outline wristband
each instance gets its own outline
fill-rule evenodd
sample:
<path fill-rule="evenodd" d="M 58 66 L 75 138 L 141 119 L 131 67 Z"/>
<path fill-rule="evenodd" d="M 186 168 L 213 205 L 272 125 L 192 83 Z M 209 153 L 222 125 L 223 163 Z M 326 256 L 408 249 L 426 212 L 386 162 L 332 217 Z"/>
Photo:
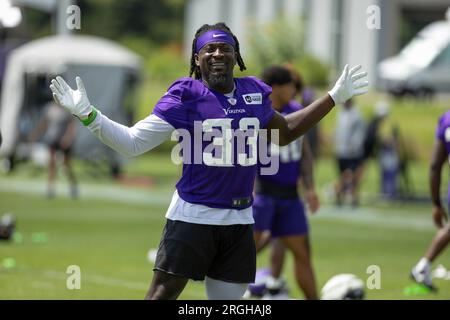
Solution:
<path fill-rule="evenodd" d="M 97 111 L 95 107 L 94 106 L 90 106 L 92 107 L 92 111 L 91 111 L 86 119 L 80 119 L 84 126 L 88 126 L 89 125 L 95 120 L 97 115 Z"/>

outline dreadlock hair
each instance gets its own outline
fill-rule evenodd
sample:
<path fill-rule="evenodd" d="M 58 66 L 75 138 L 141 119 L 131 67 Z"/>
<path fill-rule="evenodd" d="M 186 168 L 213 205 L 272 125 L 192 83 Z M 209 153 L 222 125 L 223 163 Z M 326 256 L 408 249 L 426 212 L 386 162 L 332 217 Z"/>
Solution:
<path fill-rule="evenodd" d="M 233 38 L 235 42 L 235 50 L 237 54 L 237 62 L 241 72 L 247 69 L 242 58 L 240 52 L 239 42 L 237 38 L 231 31 L 229 27 L 225 23 L 221 22 L 213 25 L 205 24 L 200 27 L 197 31 L 193 40 L 192 47 L 191 60 L 189 76 L 193 74 L 195 79 L 201 79 L 201 75 L 199 67 L 195 63 L 195 57 L 196 43 L 199 36 L 206 32 L 210 30 L 221 30 L 226 32 L 230 34 Z"/>

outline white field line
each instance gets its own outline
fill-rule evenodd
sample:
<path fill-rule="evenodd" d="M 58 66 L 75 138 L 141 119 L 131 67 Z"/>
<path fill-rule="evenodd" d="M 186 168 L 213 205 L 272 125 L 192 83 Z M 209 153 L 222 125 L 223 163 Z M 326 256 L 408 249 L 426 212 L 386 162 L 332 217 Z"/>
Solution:
<path fill-rule="evenodd" d="M 406 212 L 396 213 L 393 211 L 382 213 L 378 212 L 374 209 L 366 208 L 337 208 L 333 206 L 322 206 L 319 212 L 314 215 L 309 215 L 311 221 L 318 220 L 330 220 L 343 221 L 363 225 L 369 225 L 373 227 L 404 229 L 419 231 L 432 231 L 434 228 L 429 211 L 425 207 L 423 215 L 419 215 L 415 212 L 411 213 Z M 91 184 L 82 184 L 80 187 L 80 202 L 84 199 L 101 199 L 126 203 L 169 206 L 172 194 L 170 192 L 166 192 L 147 190 L 138 190 L 117 185 L 108 186 Z M 38 195 L 44 196 L 46 188 L 45 181 L 7 180 L 0 181 L 0 192 L 9 192 Z M 57 184 L 57 190 L 66 197 L 63 191 L 67 191 L 68 187 L 66 183 L 61 182 Z"/>
<path fill-rule="evenodd" d="M 149 287 L 150 283 L 146 284 L 141 282 L 131 281 L 113 277 L 108 277 L 100 275 L 85 275 L 83 272 L 81 275 L 81 289 L 82 291 L 83 282 L 86 281 L 94 284 L 101 285 L 123 288 L 128 288 L 126 289 L 141 291 L 145 294 Z M 50 278 L 63 279 L 63 280 L 67 279 L 67 274 L 63 272 L 59 271 L 51 270 L 45 270 L 44 275 Z M 189 293 L 199 298 L 203 298 L 205 296 L 199 292 L 193 290 Z"/>
<path fill-rule="evenodd" d="M 91 274 L 86 274 L 82 272 L 80 281 L 81 281 L 81 290 L 83 290 L 83 283 L 91 283 L 96 285 L 107 286 L 130 289 L 142 292 L 143 297 L 147 291 L 149 287 L 150 283 L 146 283 L 135 281 L 131 281 L 119 278 L 114 277 Z M 24 272 L 36 272 L 43 275 L 46 278 L 60 280 L 63 286 L 66 285 L 65 281 L 69 275 L 64 272 L 56 270 L 27 268 L 22 267 L 14 270 Z M 49 288 L 54 286 L 50 283 L 40 280 L 32 283 L 32 286 L 44 288 L 44 287 Z M 197 297 L 198 298 L 204 298 L 204 294 L 195 290 L 191 290 L 189 294 Z"/>
<path fill-rule="evenodd" d="M 144 291 L 148 290 L 149 285 L 139 282 L 130 281 L 118 278 L 101 276 L 102 275 L 87 275 L 82 272 L 81 275 L 81 290 L 83 287 L 83 282 L 93 283 L 98 285 L 102 285 L 118 287 L 125 288 L 133 290 Z M 52 270 L 44 270 L 42 274 L 46 277 L 54 279 L 66 280 L 68 276 L 66 273 L 60 271 Z"/>
<path fill-rule="evenodd" d="M 120 202 L 131 203 L 151 204 L 156 205 L 169 205 L 172 194 L 165 192 L 155 192 L 151 190 L 138 190 L 116 185 L 107 186 L 91 184 L 81 184 L 79 187 L 79 200 L 88 199 L 102 199 Z M 10 192 L 43 196 L 45 196 L 46 188 L 46 183 L 42 181 L 10 180 L 0 180 L 0 192 Z M 68 183 L 58 182 L 56 185 L 57 196 L 68 197 Z"/>
<path fill-rule="evenodd" d="M 331 206 L 322 207 L 318 213 L 313 216 L 309 216 L 312 221 L 317 220 L 333 220 L 365 225 L 369 225 L 373 227 L 377 227 L 395 229 L 404 229 L 418 231 L 431 231 L 435 230 L 431 217 L 431 214 L 424 209 L 424 214 L 419 216 L 415 213 L 401 212 L 403 213 L 388 212 L 382 213 L 378 212 L 374 209 L 366 208 L 349 209 L 338 208 Z"/>

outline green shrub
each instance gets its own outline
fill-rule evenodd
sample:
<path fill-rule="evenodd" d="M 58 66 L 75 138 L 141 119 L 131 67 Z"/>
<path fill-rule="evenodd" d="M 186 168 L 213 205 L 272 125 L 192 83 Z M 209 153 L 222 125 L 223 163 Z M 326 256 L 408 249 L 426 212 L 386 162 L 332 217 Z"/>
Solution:
<path fill-rule="evenodd" d="M 256 72 L 256 75 L 260 74 L 264 68 L 270 65 L 288 63 L 292 63 L 302 75 L 306 84 L 312 86 L 322 87 L 328 84 L 329 67 L 311 54 L 306 51 L 304 41 L 303 22 L 296 23 L 284 20 L 278 20 L 275 22 L 262 27 L 258 25 L 250 26 L 250 32 L 252 36 L 250 44 L 251 51 L 248 65 L 254 67 L 250 70 Z"/>
<path fill-rule="evenodd" d="M 173 44 L 157 49 L 153 50 L 148 57 L 145 69 L 146 71 L 152 79 L 159 79 L 163 81 L 169 81 L 171 82 L 180 77 L 188 76 L 189 70 L 189 61 L 183 57 L 181 45 L 177 44 Z"/>
<path fill-rule="evenodd" d="M 295 67 L 301 74 L 303 78 L 306 85 L 316 87 L 323 87 L 328 85 L 329 72 L 330 70 L 329 66 L 320 61 L 319 59 L 313 56 L 308 54 L 304 54 L 295 61 L 294 62 Z"/>

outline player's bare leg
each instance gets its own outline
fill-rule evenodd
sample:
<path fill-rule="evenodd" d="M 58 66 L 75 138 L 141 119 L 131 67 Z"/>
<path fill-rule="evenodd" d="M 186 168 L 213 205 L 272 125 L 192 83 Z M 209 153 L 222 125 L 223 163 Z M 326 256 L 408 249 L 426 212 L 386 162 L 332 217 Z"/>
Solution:
<path fill-rule="evenodd" d="M 446 225 L 446 226 L 439 230 L 436 235 L 431 244 L 425 256 L 425 258 L 427 258 L 430 263 L 444 250 L 450 241 L 450 225 Z"/>
<path fill-rule="evenodd" d="M 291 236 L 287 237 L 280 238 L 284 245 L 290 250 L 291 250 L 294 256 L 295 268 L 295 276 L 298 284 L 302 290 L 304 294 L 306 299 L 318 299 L 318 294 L 317 296 L 315 277 L 310 256 L 310 251 L 309 238 L 306 236 Z"/>
<path fill-rule="evenodd" d="M 346 170 L 341 173 L 340 172 L 339 180 L 336 185 L 335 189 L 336 197 L 336 203 L 339 207 L 340 206 L 342 205 L 345 199 L 346 193 L 348 189 L 352 184 L 352 173 L 350 169 L 346 169 Z"/>
<path fill-rule="evenodd" d="M 183 277 L 178 276 L 166 273 L 161 271 L 155 270 L 151 285 L 145 297 L 146 300 L 176 300 L 186 286 L 188 279 Z"/>
<path fill-rule="evenodd" d="M 365 165 L 364 163 L 361 163 L 356 169 L 353 176 L 353 191 L 352 196 L 353 194 L 353 199 L 352 205 L 356 207 L 357 206 L 359 205 L 359 188 L 363 175 L 364 175 Z"/>
<path fill-rule="evenodd" d="M 271 237 L 270 232 L 266 231 L 254 231 L 254 233 L 253 233 L 255 244 L 257 254 L 258 253 L 264 249 L 271 241 Z"/>
<path fill-rule="evenodd" d="M 270 258 L 271 266 L 271 276 L 277 279 L 280 278 L 283 269 L 284 263 L 285 254 L 286 250 L 285 247 L 279 239 L 273 239 L 272 242 Z"/>
<path fill-rule="evenodd" d="M 356 171 L 352 172 L 351 183 L 351 204 L 353 207 L 357 207 L 359 204 L 359 189 L 358 185 L 359 185 L 358 173 L 359 172 Z"/>
<path fill-rule="evenodd" d="M 340 176 L 339 179 L 336 183 L 335 186 L 336 206 L 341 206 L 342 204 L 342 191 L 343 187 L 342 184 L 342 179 Z"/>
<path fill-rule="evenodd" d="M 424 257 L 420 259 L 418 263 L 413 267 L 411 271 L 411 275 L 412 279 L 418 283 L 424 284 L 433 291 L 437 290 L 432 282 L 431 271 L 431 265 L 432 263 L 446 247 L 450 241 L 450 225 L 447 225 L 440 229 L 434 238 Z"/>
<path fill-rule="evenodd" d="M 52 198 L 55 196 L 55 192 L 54 188 L 56 173 L 56 150 L 55 150 L 51 148 L 50 151 L 50 155 L 48 167 L 48 173 L 47 192 L 47 196 L 48 198 Z"/>
<path fill-rule="evenodd" d="M 63 163 L 65 170 L 67 176 L 70 184 L 70 196 L 73 198 L 77 198 L 78 194 L 77 184 L 76 180 L 71 164 L 71 159 L 69 155 L 65 153 L 64 157 L 64 161 Z"/>

